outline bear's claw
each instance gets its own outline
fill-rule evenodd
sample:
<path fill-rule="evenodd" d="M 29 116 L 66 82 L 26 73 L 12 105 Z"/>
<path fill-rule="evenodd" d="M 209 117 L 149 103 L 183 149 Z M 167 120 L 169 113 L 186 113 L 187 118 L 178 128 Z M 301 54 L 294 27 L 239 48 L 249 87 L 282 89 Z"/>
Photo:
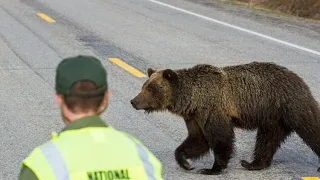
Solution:
<path fill-rule="evenodd" d="M 241 160 L 241 166 L 247 169 L 248 170 L 261 170 L 268 167 L 270 165 L 266 165 L 255 163 L 254 162 L 250 163 L 249 162 L 245 160 Z"/>
<path fill-rule="evenodd" d="M 245 160 L 241 160 L 241 166 L 247 169 L 250 165 L 250 163 L 249 162 Z"/>
<path fill-rule="evenodd" d="M 197 171 L 198 174 L 209 175 L 218 175 L 222 174 L 222 170 L 220 169 L 215 170 L 211 169 L 201 169 Z"/>
<path fill-rule="evenodd" d="M 176 160 L 180 167 L 181 167 L 186 170 L 192 170 L 194 169 L 187 160 L 184 153 L 182 152 L 178 153 L 176 153 Z"/>
<path fill-rule="evenodd" d="M 182 165 L 183 169 L 188 170 L 192 170 L 195 168 L 193 167 L 188 163 L 186 163 Z"/>

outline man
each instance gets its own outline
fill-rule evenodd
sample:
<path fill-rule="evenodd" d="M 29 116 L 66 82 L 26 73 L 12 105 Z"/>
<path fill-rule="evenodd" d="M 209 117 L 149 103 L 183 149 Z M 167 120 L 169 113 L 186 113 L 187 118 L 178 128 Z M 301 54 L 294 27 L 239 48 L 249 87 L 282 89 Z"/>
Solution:
<path fill-rule="evenodd" d="M 110 126 L 107 126 L 100 117 L 100 114 L 105 111 L 108 105 L 108 96 L 107 73 L 98 59 L 90 56 L 78 56 L 64 59 L 57 67 L 56 76 L 56 101 L 60 108 L 62 118 L 67 126 L 58 134 L 53 134 L 53 138 L 48 142 L 38 147 L 23 161 L 19 179 L 24 180 L 92 180 L 125 179 L 139 180 L 150 179 L 162 179 L 162 166 L 160 161 L 140 142 L 136 139 L 128 134 L 116 130 Z"/>

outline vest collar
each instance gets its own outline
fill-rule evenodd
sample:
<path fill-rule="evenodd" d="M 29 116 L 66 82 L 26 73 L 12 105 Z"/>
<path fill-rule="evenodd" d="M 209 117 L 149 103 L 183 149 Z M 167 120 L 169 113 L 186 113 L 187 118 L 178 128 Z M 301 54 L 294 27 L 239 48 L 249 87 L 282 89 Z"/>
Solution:
<path fill-rule="evenodd" d="M 65 131 L 79 129 L 89 127 L 107 127 L 106 123 L 98 116 L 96 115 L 92 115 L 94 116 L 89 116 L 83 117 L 74 121 L 73 121 L 70 123 L 64 128 L 62 130 L 60 133 Z"/>

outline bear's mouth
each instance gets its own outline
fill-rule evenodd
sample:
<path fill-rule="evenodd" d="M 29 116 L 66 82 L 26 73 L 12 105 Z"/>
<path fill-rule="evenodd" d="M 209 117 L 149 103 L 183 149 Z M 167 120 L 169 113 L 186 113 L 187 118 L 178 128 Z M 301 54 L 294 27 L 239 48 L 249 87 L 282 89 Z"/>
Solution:
<path fill-rule="evenodd" d="M 151 113 L 155 111 L 153 108 L 144 108 L 145 113 Z"/>
<path fill-rule="evenodd" d="M 149 114 L 150 113 L 157 112 L 161 112 L 166 110 L 167 109 L 163 109 L 149 108 L 144 108 L 143 111 L 144 109 L 145 113 Z"/>

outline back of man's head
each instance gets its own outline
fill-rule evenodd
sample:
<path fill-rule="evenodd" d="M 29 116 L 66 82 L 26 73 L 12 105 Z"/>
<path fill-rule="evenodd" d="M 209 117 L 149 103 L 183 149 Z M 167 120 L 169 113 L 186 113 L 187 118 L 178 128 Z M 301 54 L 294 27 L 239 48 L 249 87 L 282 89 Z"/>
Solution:
<path fill-rule="evenodd" d="M 56 84 L 55 88 L 57 94 L 61 95 L 65 104 L 71 112 L 76 113 L 81 113 L 96 112 L 99 110 L 100 106 L 104 99 L 106 91 L 108 90 L 107 78 L 107 74 L 105 69 L 99 60 L 91 56 L 77 56 L 75 57 L 70 57 L 65 59 L 61 62 L 59 64 L 56 71 Z"/>

